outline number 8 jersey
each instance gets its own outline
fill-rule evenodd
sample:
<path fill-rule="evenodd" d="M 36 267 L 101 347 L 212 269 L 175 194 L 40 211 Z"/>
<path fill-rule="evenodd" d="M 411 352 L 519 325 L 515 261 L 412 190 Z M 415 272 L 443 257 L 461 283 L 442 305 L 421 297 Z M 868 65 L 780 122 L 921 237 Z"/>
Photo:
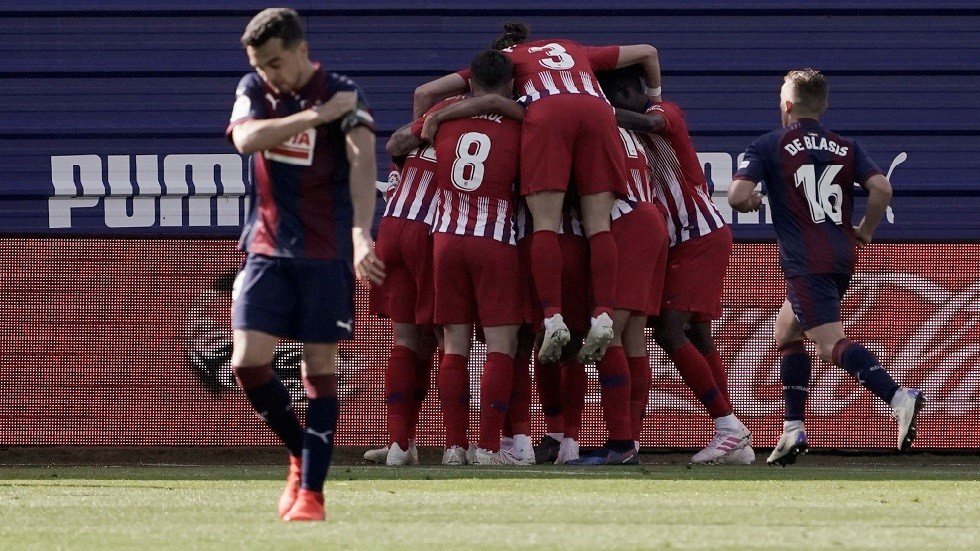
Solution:
<path fill-rule="evenodd" d="M 437 164 L 436 177 L 439 193 L 436 215 L 433 225 L 433 232 L 489 238 L 509 244 L 516 244 L 514 228 L 514 202 L 520 162 L 521 123 L 496 114 L 446 121 L 440 124 L 435 140 Z M 459 96 L 444 101 L 431 108 L 412 128 L 418 136 L 425 118 L 430 114 L 463 98 Z"/>
<path fill-rule="evenodd" d="M 870 177 L 882 173 L 864 150 L 853 140 L 842 137 L 826 129 L 815 119 L 802 119 L 796 123 L 758 138 L 748 149 L 733 179 L 762 182 L 767 195 L 779 246 L 781 266 L 787 277 L 810 274 L 854 273 L 856 239 L 852 223 L 854 182 L 864 185 Z"/>

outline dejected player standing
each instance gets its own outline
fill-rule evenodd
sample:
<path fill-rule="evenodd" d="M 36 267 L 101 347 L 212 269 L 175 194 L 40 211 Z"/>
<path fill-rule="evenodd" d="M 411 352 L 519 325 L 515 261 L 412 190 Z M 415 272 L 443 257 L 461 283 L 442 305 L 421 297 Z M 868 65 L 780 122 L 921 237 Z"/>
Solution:
<path fill-rule="evenodd" d="M 339 406 L 337 399 L 337 341 L 351 338 L 353 327 L 353 262 L 358 274 L 379 283 L 384 277 L 383 266 L 374 255 L 370 229 L 374 213 L 376 172 L 373 121 L 362 95 L 351 79 L 327 71 L 310 60 L 301 20 L 294 10 L 272 7 L 257 14 L 247 26 L 241 40 L 254 71 L 242 78 L 226 135 L 240 152 L 250 154 L 253 189 L 252 209 L 240 242 L 248 257 L 236 284 L 233 308 L 234 345 L 232 363 L 237 379 L 255 410 L 285 444 L 291 457 L 286 488 L 279 501 L 279 516 L 292 522 L 325 519 L 322 489 L 331 458 Z M 301 377 L 309 399 L 305 431 L 293 411 L 287 390 L 269 367 L 276 345 L 281 336 L 304 343 Z"/>
<path fill-rule="evenodd" d="M 857 246 L 869 244 L 893 194 L 889 181 L 857 142 L 833 133 L 818 121 L 827 108 L 828 88 L 825 77 L 814 69 L 789 71 L 784 80 L 779 100 L 783 128 L 762 136 L 750 145 L 728 191 L 729 204 L 741 213 L 759 209 L 762 196 L 753 190 L 761 181 L 767 193 L 780 253 L 780 263 L 786 277 L 787 295 L 775 323 L 775 341 L 781 354 L 780 371 L 786 408 L 783 433 L 767 462 L 782 465 L 793 463 L 807 448 L 803 418 L 810 376 L 810 359 L 802 341 L 804 335 L 815 343 L 819 358 L 841 367 L 892 408 L 898 424 L 898 449 L 907 450 L 915 437 L 917 416 L 926 399 L 920 390 L 900 387 L 867 348 L 846 338 L 841 321 L 841 303 L 855 268 Z M 868 189 L 869 196 L 865 215 L 857 227 L 852 227 L 854 182 Z"/>
<path fill-rule="evenodd" d="M 712 202 L 703 171 L 692 142 L 681 108 L 673 102 L 663 101 L 660 89 L 644 95 L 641 75 L 627 68 L 618 70 L 610 93 L 620 124 L 637 132 L 648 149 L 655 194 L 667 211 L 667 225 L 670 241 L 665 273 L 657 275 L 663 278 L 663 304 L 656 321 L 655 339 L 672 360 L 684 381 L 714 420 L 715 434 L 707 446 L 692 457 L 692 463 L 751 463 L 754 459 L 749 432 L 734 414 L 728 390 L 725 369 L 711 335 L 711 321 L 721 316 L 723 283 L 732 247 L 731 232 Z"/>

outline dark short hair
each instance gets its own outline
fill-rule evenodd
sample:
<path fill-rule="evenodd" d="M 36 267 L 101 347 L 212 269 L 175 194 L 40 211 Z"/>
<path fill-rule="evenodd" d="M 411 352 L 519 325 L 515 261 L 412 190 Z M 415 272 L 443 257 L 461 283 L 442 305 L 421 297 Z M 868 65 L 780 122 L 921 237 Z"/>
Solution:
<path fill-rule="evenodd" d="M 471 80 L 474 86 L 483 90 L 492 90 L 506 84 L 513 76 L 513 65 L 509 58 L 497 50 L 490 49 L 478 53 L 471 62 Z"/>
<path fill-rule="evenodd" d="M 501 50 L 512 46 L 526 42 L 530 34 L 530 29 L 525 23 L 517 21 L 504 24 L 504 33 L 494 40 L 490 48 L 496 50 Z"/>
<path fill-rule="evenodd" d="M 826 77 L 817 70 L 810 68 L 806 68 L 799 70 L 790 70 L 783 79 L 793 84 L 795 103 L 802 113 L 818 115 L 823 114 L 827 107 L 829 89 Z"/>
<path fill-rule="evenodd" d="M 284 47 L 291 48 L 300 43 L 305 37 L 303 26 L 299 15 L 295 10 L 287 8 L 268 8 L 255 15 L 247 25 L 241 39 L 242 46 L 260 47 L 271 39 L 277 38 L 281 39 Z"/>
<path fill-rule="evenodd" d="M 642 68 L 638 65 L 631 65 L 619 69 L 597 72 L 597 78 L 601 87 L 606 95 L 614 97 L 621 94 L 625 94 L 631 89 L 639 93 L 644 93 L 644 73 Z"/>

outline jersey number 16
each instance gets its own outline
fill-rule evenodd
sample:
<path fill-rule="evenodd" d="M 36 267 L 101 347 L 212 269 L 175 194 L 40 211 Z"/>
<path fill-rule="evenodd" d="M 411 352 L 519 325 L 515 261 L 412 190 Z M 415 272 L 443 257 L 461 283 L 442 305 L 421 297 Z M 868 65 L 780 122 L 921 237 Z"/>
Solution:
<path fill-rule="evenodd" d="M 815 223 L 823 222 L 828 216 L 835 225 L 841 225 L 843 216 L 842 210 L 843 194 L 841 186 L 832 182 L 844 166 L 840 165 L 827 165 L 818 178 L 816 174 L 815 164 L 807 164 L 798 168 L 794 175 L 795 183 L 797 189 L 802 186 L 809 208 L 812 219 Z"/>

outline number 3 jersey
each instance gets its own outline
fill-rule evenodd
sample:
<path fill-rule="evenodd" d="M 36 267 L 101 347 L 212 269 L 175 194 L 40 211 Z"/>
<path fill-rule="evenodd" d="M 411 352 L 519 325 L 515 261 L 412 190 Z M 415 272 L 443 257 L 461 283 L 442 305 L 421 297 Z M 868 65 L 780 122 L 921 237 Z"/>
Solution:
<path fill-rule="evenodd" d="M 762 182 L 767 195 L 779 246 L 781 267 L 787 277 L 810 274 L 833 273 L 852 273 L 854 269 L 856 237 L 852 224 L 854 182 L 864 185 L 871 176 L 882 173 L 864 150 L 853 140 L 842 137 L 826 129 L 815 119 L 803 119 L 791 125 L 758 138 L 748 149 L 733 179 Z"/>
<path fill-rule="evenodd" d="M 439 196 L 433 232 L 484 237 L 515 245 L 514 204 L 520 164 L 521 123 L 495 114 L 441 122 L 435 138 L 437 164 L 436 175 Z M 428 115 L 464 98 L 458 96 L 440 102 L 413 125 L 413 133 L 420 134 L 423 121 Z"/>

